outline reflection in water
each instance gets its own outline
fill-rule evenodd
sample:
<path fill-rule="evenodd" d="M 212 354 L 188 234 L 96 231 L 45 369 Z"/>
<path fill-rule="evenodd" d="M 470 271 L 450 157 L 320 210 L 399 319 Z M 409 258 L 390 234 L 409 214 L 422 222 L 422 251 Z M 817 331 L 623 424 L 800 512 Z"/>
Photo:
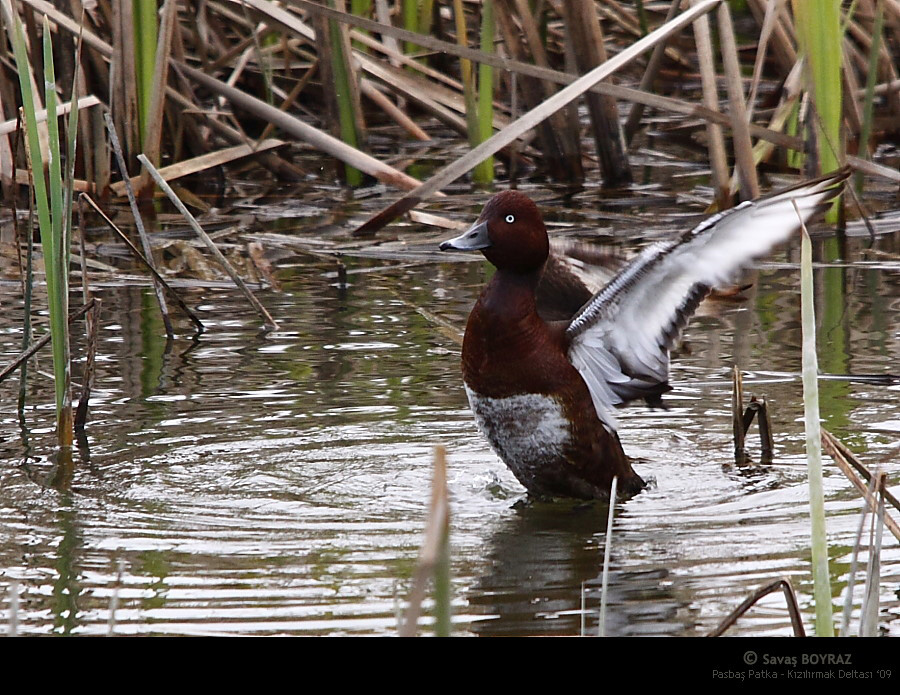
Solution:
<path fill-rule="evenodd" d="M 496 525 L 488 541 L 487 570 L 470 591 L 469 602 L 474 611 L 486 618 L 472 623 L 473 633 L 484 636 L 597 634 L 601 591 L 601 579 L 608 508 L 604 504 L 536 503 L 518 506 L 509 517 Z M 649 623 L 653 634 L 682 634 L 688 626 L 675 620 L 679 605 L 666 585 L 668 574 L 665 570 L 632 572 L 617 571 L 616 532 L 614 528 L 607 606 L 606 635 L 613 636 L 640 634 L 642 623 Z"/>

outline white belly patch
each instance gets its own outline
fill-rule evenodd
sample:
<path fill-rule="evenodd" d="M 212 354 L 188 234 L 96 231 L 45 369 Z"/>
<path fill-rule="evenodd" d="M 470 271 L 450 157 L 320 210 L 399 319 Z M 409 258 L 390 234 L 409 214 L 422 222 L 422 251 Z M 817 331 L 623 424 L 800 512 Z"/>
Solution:
<path fill-rule="evenodd" d="M 519 478 L 531 478 L 538 468 L 561 457 L 566 444 L 570 438 L 570 427 L 559 402 L 549 396 L 537 394 L 525 394 L 502 398 L 494 398 L 481 395 L 473 391 L 466 384 L 466 393 L 478 427 L 497 453 Z"/>

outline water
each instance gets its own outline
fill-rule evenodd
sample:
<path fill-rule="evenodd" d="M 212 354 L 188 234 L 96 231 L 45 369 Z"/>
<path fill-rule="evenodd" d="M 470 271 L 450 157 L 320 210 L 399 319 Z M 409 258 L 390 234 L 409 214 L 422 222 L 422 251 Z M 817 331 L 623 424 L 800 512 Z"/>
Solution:
<path fill-rule="evenodd" d="M 95 294 L 103 300 L 101 343 L 87 435 L 68 480 L 55 464 L 49 352 L 31 372 L 23 423 L 16 412 L 17 378 L 0 382 L 0 622 L 7 624 L 9 584 L 18 582 L 20 634 L 107 634 L 111 597 L 117 596 L 116 634 L 226 634 L 395 635 L 423 535 L 434 444 L 446 444 L 449 460 L 454 631 L 461 635 L 531 635 L 596 633 L 607 508 L 573 503 L 523 505 L 523 490 L 476 431 L 460 384 L 458 343 L 437 318 L 459 331 L 489 271 L 482 262 L 462 263 L 429 253 L 435 239 L 451 233 L 414 230 L 394 245 L 343 255 L 348 280 L 341 284 L 334 259 L 293 250 L 281 252 L 277 275 L 282 289 L 259 294 L 282 328 L 268 335 L 240 295 L 224 287 L 184 290 L 209 331 L 192 341 L 188 321 L 176 320 L 180 338 L 167 346 L 151 293 L 142 282 L 95 276 Z M 798 248 L 796 243 L 762 263 L 746 302 L 717 303 L 692 322 L 673 364 L 668 411 L 632 407 L 620 413 L 621 441 L 652 488 L 615 508 L 607 633 L 617 635 L 699 635 L 713 628 L 754 589 L 778 577 L 791 578 L 810 627 L 809 529 L 800 382 Z M 900 372 L 900 285 L 897 222 L 881 223 L 874 252 L 855 230 L 841 254 L 820 239 L 818 259 L 843 258 L 816 269 L 822 372 L 883 376 Z M 821 380 L 824 423 L 873 467 L 882 464 L 895 488 L 899 478 L 900 383 Z M 651 188 L 607 205 L 598 191 L 547 200 L 562 233 L 581 235 L 590 227 L 628 249 L 688 225 L 686 211 Z M 731 441 L 730 368 L 741 366 L 747 395 L 765 396 L 772 411 L 777 455 L 772 465 L 735 466 Z M 861 505 L 858 495 L 830 461 L 824 480 L 835 606 L 840 607 Z M 884 633 L 900 635 L 900 550 L 886 532 L 882 569 L 880 626 Z M 786 635 L 792 631 L 781 593 L 764 598 L 729 634 Z M 269 225 L 310 248 L 349 226 L 324 207 L 308 215 L 284 202 L 285 218 L 301 219 L 299 232 Z M 21 308 L 17 281 L 5 271 L 0 319 L 0 365 L 21 350 Z M 756 459 L 759 449 L 755 425 L 747 444 Z M 474 206 L 456 216 L 473 217 Z"/>

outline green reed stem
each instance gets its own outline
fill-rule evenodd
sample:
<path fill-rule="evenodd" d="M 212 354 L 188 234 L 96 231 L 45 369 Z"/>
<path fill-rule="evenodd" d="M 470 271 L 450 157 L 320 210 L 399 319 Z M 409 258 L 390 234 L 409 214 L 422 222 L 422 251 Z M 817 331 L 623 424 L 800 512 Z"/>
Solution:
<path fill-rule="evenodd" d="M 869 160 L 869 141 L 872 130 L 872 124 L 874 113 L 874 90 L 876 83 L 884 23 L 884 2 L 877 2 L 868 65 L 868 70 L 863 109 L 863 120 L 861 126 L 859 138 L 858 156 Z M 860 171 L 854 177 L 854 187 L 858 193 L 862 193 L 863 181 L 863 175 Z"/>
<path fill-rule="evenodd" d="M 795 22 L 801 47 L 807 59 L 808 90 L 812 93 L 815 106 L 814 127 L 817 133 L 816 146 L 818 151 L 819 173 L 832 171 L 839 168 L 843 159 L 843 145 L 841 133 L 842 107 L 842 91 L 841 72 L 842 66 L 841 15 L 840 0 L 793 0 Z M 838 202 L 837 200 L 825 218 L 832 222 L 837 220 Z"/>
<path fill-rule="evenodd" d="M 821 429 L 819 413 L 814 299 L 811 242 L 803 226 L 801 246 L 801 268 L 802 373 L 810 503 L 811 531 L 811 549 L 816 617 L 816 636 L 834 636 L 832 597 L 828 561 L 828 550 L 825 523 L 824 494 L 821 452 Z"/>
<path fill-rule="evenodd" d="M 481 63 L 478 68 L 478 102 L 477 109 L 478 119 L 477 144 L 481 144 L 493 135 L 493 68 L 485 63 Z M 483 52 L 494 53 L 494 45 L 495 25 L 493 7 L 493 0 L 484 0 L 482 7 L 482 17 L 480 47 Z M 472 180 L 481 184 L 489 184 L 493 182 L 494 175 L 493 156 L 489 156 L 472 169 Z"/>
<path fill-rule="evenodd" d="M 157 23 L 157 0 L 134 0 L 134 15 L 135 57 L 137 84 L 138 108 L 140 123 L 141 142 L 143 143 L 146 136 L 146 131 L 150 117 L 153 98 L 153 83 L 156 59 L 157 37 L 158 30 Z"/>
<path fill-rule="evenodd" d="M 402 12 L 403 26 L 406 30 L 416 32 L 418 31 L 419 13 L 419 4 L 418 0 L 402 0 Z M 418 49 L 417 44 L 407 41 L 404 44 L 404 53 L 409 54 L 416 52 Z"/>
<path fill-rule="evenodd" d="M 338 109 L 341 140 L 355 149 L 359 149 L 359 136 L 357 132 L 352 91 L 350 81 L 352 77 L 349 71 L 348 57 L 345 53 L 343 39 L 340 26 L 336 21 L 328 20 L 329 30 L 332 48 L 332 63 Z M 345 165 L 345 174 L 347 184 L 354 187 L 362 184 L 363 176 L 359 170 L 349 165 Z"/>
<path fill-rule="evenodd" d="M 31 68 L 20 18 L 7 0 L 2 1 L 4 20 L 13 48 L 23 105 L 26 135 L 26 150 L 33 176 L 34 200 L 37 208 L 47 285 L 56 398 L 57 426 L 60 445 L 70 447 L 72 439 L 70 402 L 68 396 L 69 387 L 68 304 L 68 273 L 64 261 L 69 255 L 63 244 L 64 212 L 65 202 L 63 193 L 60 144 L 50 28 L 46 17 L 43 25 L 44 78 L 48 131 L 48 169 L 50 184 L 49 193 L 45 178 L 44 163 L 39 140 L 35 104 L 30 82 Z"/>

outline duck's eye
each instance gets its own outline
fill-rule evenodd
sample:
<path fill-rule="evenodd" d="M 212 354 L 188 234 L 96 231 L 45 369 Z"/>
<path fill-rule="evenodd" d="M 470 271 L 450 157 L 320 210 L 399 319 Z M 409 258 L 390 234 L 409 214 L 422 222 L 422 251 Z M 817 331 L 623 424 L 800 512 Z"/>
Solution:
<path fill-rule="evenodd" d="M 515 221 L 515 216 L 511 214 L 509 214 L 505 217 L 505 221 L 510 224 L 514 223 Z"/>

